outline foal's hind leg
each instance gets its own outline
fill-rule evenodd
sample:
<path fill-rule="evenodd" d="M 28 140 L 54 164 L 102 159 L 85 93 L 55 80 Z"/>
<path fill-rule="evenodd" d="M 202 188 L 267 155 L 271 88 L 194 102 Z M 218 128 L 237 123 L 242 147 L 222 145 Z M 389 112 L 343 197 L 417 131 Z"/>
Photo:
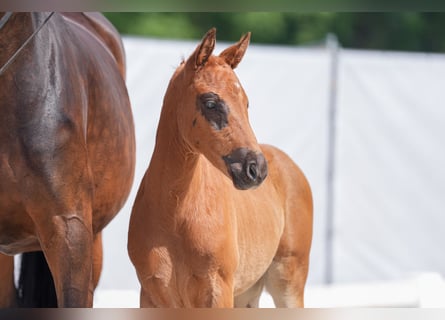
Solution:
<path fill-rule="evenodd" d="M 307 180 L 299 168 L 287 157 L 281 153 L 281 160 L 279 169 L 282 170 L 279 189 L 285 197 L 284 209 L 285 213 L 285 226 L 279 244 L 277 252 L 266 274 L 265 281 L 266 288 L 273 297 L 276 307 L 304 307 L 304 290 L 308 272 L 309 258 L 312 239 L 313 207 L 311 190 Z M 271 165 L 271 178 L 273 175 L 273 168 Z"/>
<path fill-rule="evenodd" d="M 267 290 L 273 298 L 276 307 L 280 308 L 287 307 L 285 308 L 304 307 L 304 290 L 308 269 L 308 264 L 295 256 L 288 256 L 286 257 L 276 257 L 267 271 L 265 278 L 265 285 Z"/>
<path fill-rule="evenodd" d="M 279 245 L 277 252 L 265 275 L 265 285 L 268 292 L 272 295 L 276 307 L 304 307 L 304 290 L 308 272 L 309 259 L 312 237 L 312 201 L 310 197 L 307 201 L 300 201 L 298 194 L 290 198 L 286 212 L 286 221 L 284 230 Z"/>
<path fill-rule="evenodd" d="M 0 253 L 0 308 L 8 307 L 12 307 L 16 306 L 16 291 L 14 283 L 14 257 L 5 255 Z"/>
<path fill-rule="evenodd" d="M 264 278 L 262 277 L 250 288 L 246 291 L 240 295 L 236 296 L 234 300 L 234 306 L 237 308 L 257 308 L 259 307 L 259 303 L 260 297 L 264 287 Z"/>

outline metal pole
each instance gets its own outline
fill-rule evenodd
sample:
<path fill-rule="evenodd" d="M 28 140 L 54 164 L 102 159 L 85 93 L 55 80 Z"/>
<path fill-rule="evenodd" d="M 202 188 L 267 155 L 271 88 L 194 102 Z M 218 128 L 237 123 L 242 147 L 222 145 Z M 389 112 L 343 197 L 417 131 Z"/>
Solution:
<path fill-rule="evenodd" d="M 328 109 L 328 126 L 327 149 L 326 198 L 326 219 L 325 242 L 326 259 L 325 264 L 325 283 L 330 285 L 333 281 L 333 252 L 334 230 L 334 200 L 335 190 L 334 186 L 335 170 L 336 144 L 337 103 L 338 77 L 338 59 L 339 45 L 337 37 L 333 34 L 328 34 L 326 38 L 326 46 L 330 55 L 330 63 Z"/>

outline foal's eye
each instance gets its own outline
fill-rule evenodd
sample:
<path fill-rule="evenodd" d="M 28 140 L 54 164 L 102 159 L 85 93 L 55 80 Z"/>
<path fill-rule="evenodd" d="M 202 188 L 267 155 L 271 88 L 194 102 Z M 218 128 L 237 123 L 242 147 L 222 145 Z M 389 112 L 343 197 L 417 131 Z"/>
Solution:
<path fill-rule="evenodd" d="M 212 100 L 209 100 L 205 102 L 205 104 L 206 108 L 211 109 L 215 108 L 216 106 L 216 102 Z"/>

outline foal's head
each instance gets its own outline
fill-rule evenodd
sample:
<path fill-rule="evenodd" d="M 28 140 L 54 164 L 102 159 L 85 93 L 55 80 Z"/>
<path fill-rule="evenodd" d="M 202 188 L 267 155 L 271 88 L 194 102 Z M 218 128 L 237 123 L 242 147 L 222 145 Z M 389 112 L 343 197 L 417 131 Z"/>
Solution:
<path fill-rule="evenodd" d="M 249 189 L 258 186 L 265 178 L 267 174 L 267 163 L 259 147 L 248 120 L 248 99 L 234 71 L 241 60 L 249 44 L 250 32 L 242 37 L 238 43 L 225 49 L 219 56 L 212 55 L 215 44 L 215 29 L 211 29 L 204 37 L 192 55 L 181 66 L 175 75 L 174 86 L 177 91 L 178 97 L 177 117 L 179 129 L 192 152 L 201 153 L 215 166 L 231 178 L 236 188 L 241 189 Z"/>

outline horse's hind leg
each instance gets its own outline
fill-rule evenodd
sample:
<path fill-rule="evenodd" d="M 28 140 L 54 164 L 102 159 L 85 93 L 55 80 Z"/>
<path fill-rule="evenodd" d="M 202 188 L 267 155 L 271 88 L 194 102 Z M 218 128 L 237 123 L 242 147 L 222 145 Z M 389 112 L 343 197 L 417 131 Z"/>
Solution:
<path fill-rule="evenodd" d="M 264 278 L 260 278 L 253 286 L 246 291 L 240 295 L 236 296 L 234 300 L 234 306 L 237 308 L 257 308 L 259 307 L 259 303 L 260 297 L 264 287 Z"/>
<path fill-rule="evenodd" d="M 94 294 L 94 290 L 95 290 L 98 284 L 100 277 L 102 269 L 103 257 L 102 234 L 101 231 L 94 236 L 93 245 L 93 262 L 92 277 L 90 283 L 90 289 L 89 287 L 91 298 L 92 298 Z"/>
<path fill-rule="evenodd" d="M 41 236 L 40 240 L 42 249 L 44 252 L 49 266 L 54 279 L 59 307 L 92 307 L 92 294 L 89 289 L 92 276 L 92 266 L 93 262 L 92 253 L 92 247 L 93 239 L 91 227 L 91 221 L 84 219 L 77 215 L 62 215 L 60 216 L 54 216 L 48 221 L 38 225 L 38 231 Z M 66 210 L 60 211 L 67 212 Z"/>
<path fill-rule="evenodd" d="M 12 307 L 16 306 L 16 289 L 14 283 L 14 257 L 5 255 L 0 253 L 0 308 L 7 307 Z"/>

